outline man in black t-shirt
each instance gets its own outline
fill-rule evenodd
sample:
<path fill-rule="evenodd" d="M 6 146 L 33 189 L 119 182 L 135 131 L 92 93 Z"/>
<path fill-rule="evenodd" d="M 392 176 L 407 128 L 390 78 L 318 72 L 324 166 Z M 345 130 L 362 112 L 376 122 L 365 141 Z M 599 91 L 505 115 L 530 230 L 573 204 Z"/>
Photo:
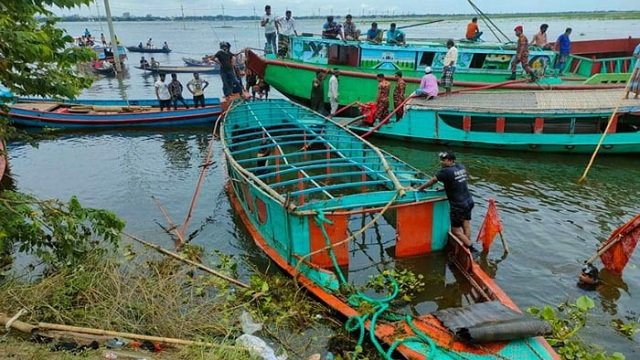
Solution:
<path fill-rule="evenodd" d="M 474 257 L 480 254 L 477 249 L 472 245 L 470 224 L 471 216 L 471 212 L 474 206 L 473 200 L 467 185 L 467 172 L 464 166 L 455 162 L 457 156 L 452 152 L 444 152 L 439 154 L 442 166 L 435 176 L 417 189 L 422 190 L 430 187 L 434 184 L 439 181 L 444 184 L 445 190 L 450 206 L 450 216 L 452 232 L 466 245 Z"/>
<path fill-rule="evenodd" d="M 232 94 L 235 87 L 242 88 L 235 73 L 234 67 L 233 65 L 235 60 L 234 56 L 230 51 L 230 44 L 227 42 L 220 42 L 220 50 L 213 56 L 212 60 L 220 65 L 220 74 L 223 85 L 223 95 L 226 97 Z"/>

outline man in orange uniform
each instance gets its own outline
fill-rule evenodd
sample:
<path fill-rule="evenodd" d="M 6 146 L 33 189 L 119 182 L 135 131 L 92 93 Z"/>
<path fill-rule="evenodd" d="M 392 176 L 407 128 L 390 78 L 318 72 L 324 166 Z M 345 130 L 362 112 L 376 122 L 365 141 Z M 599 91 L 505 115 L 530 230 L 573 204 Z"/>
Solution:
<path fill-rule="evenodd" d="M 481 36 L 484 33 L 481 31 L 479 31 L 479 27 L 477 23 L 477 17 L 473 17 L 471 21 L 467 26 L 466 37 L 467 40 L 472 41 L 479 41 Z"/>
<path fill-rule="evenodd" d="M 511 71 L 512 75 L 506 79 L 511 80 L 516 80 L 516 68 L 519 63 L 521 63 L 524 70 L 529 74 L 531 78 L 531 82 L 537 81 L 537 77 L 529 65 L 529 56 L 528 41 L 527 37 L 523 33 L 523 29 L 522 25 L 519 25 L 514 28 L 515 34 L 517 38 L 517 48 L 515 57 L 512 61 L 511 66 Z"/>

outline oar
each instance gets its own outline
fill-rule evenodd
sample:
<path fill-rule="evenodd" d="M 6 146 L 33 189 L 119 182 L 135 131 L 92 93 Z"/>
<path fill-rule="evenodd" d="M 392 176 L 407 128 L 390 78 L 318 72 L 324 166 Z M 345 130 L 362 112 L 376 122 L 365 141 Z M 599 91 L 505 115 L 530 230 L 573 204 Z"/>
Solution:
<path fill-rule="evenodd" d="M 436 20 L 433 20 L 425 22 L 413 24 L 397 27 L 397 29 L 404 29 L 419 26 L 426 25 L 439 22 L 444 21 L 444 19 L 440 19 Z"/>

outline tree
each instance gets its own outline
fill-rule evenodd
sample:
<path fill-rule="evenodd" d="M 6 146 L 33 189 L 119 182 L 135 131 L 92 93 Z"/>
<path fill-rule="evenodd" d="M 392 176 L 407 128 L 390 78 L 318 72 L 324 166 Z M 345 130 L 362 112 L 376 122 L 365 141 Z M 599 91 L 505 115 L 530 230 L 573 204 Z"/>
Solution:
<path fill-rule="evenodd" d="M 89 61 L 95 56 L 92 50 L 73 47 L 74 39 L 63 30 L 55 27 L 56 19 L 48 7 L 72 8 L 77 6 L 90 4 L 92 0 L 0 0 L 0 78 L 3 84 L 17 95 L 36 95 L 46 97 L 56 96 L 72 98 L 78 95 L 81 90 L 91 85 L 91 79 L 77 74 L 73 66 L 79 63 Z"/>
<path fill-rule="evenodd" d="M 70 8 L 91 3 L 91 0 L 0 0 L 0 81 L 16 95 L 72 98 L 79 94 L 81 90 L 90 86 L 92 80 L 78 74 L 75 69 L 76 64 L 90 60 L 96 55 L 90 50 L 73 46 L 74 39 L 63 30 L 55 27 L 56 21 L 49 7 Z M 0 268 L 11 262 L 13 249 L 16 244 L 20 251 L 32 254 L 41 259 L 49 269 L 72 266 L 90 252 L 100 248 L 94 240 L 97 235 L 107 243 L 116 245 L 125 223 L 109 211 L 85 208 L 73 197 L 66 203 L 56 200 L 41 200 L 29 195 L 11 191 L 0 192 Z M 9 125 L 0 113 L 0 142 L 15 135 L 15 129 Z M 0 99 L 3 108 L 5 99 Z"/>

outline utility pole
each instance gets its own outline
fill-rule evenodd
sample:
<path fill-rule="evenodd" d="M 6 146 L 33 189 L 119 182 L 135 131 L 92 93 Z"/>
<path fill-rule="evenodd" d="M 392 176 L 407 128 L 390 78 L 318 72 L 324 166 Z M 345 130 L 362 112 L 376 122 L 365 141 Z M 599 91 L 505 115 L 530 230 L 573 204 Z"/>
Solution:
<path fill-rule="evenodd" d="M 112 51 L 114 55 L 114 60 L 116 71 L 121 74 L 122 68 L 119 56 L 118 45 L 113 26 L 113 23 L 109 4 L 109 0 L 104 0 L 105 10 L 106 15 L 109 29 L 110 33 Z"/>
<path fill-rule="evenodd" d="M 184 11 L 183 5 L 181 4 L 182 21 L 183 23 L 183 29 L 186 30 L 185 20 Z"/>

